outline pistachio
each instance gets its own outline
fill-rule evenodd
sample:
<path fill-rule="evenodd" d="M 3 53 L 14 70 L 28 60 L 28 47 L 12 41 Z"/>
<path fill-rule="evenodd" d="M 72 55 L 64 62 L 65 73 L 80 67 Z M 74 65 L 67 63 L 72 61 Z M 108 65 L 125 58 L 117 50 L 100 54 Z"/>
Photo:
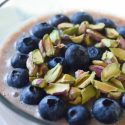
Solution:
<path fill-rule="evenodd" d="M 86 33 L 89 34 L 92 39 L 98 42 L 102 41 L 100 40 L 103 39 L 106 37 L 104 36 L 98 32 L 94 31 L 90 29 L 88 29 L 87 28 Z"/>
<path fill-rule="evenodd" d="M 81 23 L 78 30 L 78 33 L 81 34 L 85 33 L 86 30 L 89 24 L 88 21 L 85 21 Z"/>
<path fill-rule="evenodd" d="M 44 89 L 47 94 L 51 94 L 58 95 L 63 94 L 68 92 L 70 88 L 69 84 L 63 84 L 57 83 L 53 83 L 48 86 L 44 88 Z"/>
<path fill-rule="evenodd" d="M 122 94 L 121 92 L 110 92 L 108 95 L 109 98 L 117 99 L 121 99 L 120 98 Z"/>
<path fill-rule="evenodd" d="M 97 43 L 94 45 L 94 46 L 98 48 L 104 48 L 106 46 L 101 42 Z"/>
<path fill-rule="evenodd" d="M 109 79 L 118 77 L 120 74 L 120 64 L 116 63 L 112 63 L 108 65 L 102 70 L 101 75 L 101 80 L 104 81 L 108 81 Z"/>
<path fill-rule="evenodd" d="M 100 60 L 94 60 L 91 62 L 95 65 L 97 65 L 101 66 L 106 67 L 107 64 L 104 62 Z"/>
<path fill-rule="evenodd" d="M 102 39 L 101 41 L 104 46 L 109 47 L 116 47 L 120 44 L 115 40 L 110 39 L 104 38 L 106 39 Z"/>
<path fill-rule="evenodd" d="M 46 34 L 45 36 L 44 34 L 43 41 L 43 47 L 47 56 L 50 57 L 55 55 L 55 49 L 50 38 L 48 34 Z"/>
<path fill-rule="evenodd" d="M 81 102 L 81 90 L 75 87 L 71 87 L 71 88 L 68 94 L 69 95 L 68 99 L 69 97 L 69 103 L 72 104 L 80 104 Z"/>
<path fill-rule="evenodd" d="M 87 86 L 94 80 L 95 76 L 96 73 L 94 72 L 92 72 L 90 76 L 77 87 L 80 88 L 85 88 Z"/>
<path fill-rule="evenodd" d="M 86 103 L 88 101 L 92 98 L 96 96 L 96 89 L 91 85 L 88 86 L 81 90 L 82 100 L 82 104 Z"/>
<path fill-rule="evenodd" d="M 85 72 L 83 73 L 78 77 L 76 78 L 75 85 L 79 85 L 83 83 L 87 78 L 89 78 L 90 75 L 89 72 Z"/>
<path fill-rule="evenodd" d="M 122 61 L 125 61 L 125 50 L 124 50 L 120 48 L 110 48 L 111 52 L 119 59 Z"/>
<path fill-rule="evenodd" d="M 58 63 L 55 67 L 48 71 L 44 77 L 45 81 L 48 83 L 55 82 L 60 76 L 62 72 L 62 66 Z"/>
<path fill-rule="evenodd" d="M 93 43 L 93 41 L 89 34 L 86 34 L 84 37 L 84 42 L 87 46 L 91 46 Z"/>
<path fill-rule="evenodd" d="M 84 36 L 84 34 L 83 34 L 79 36 L 69 36 L 69 37 L 72 41 L 73 42 L 78 44 L 82 43 Z"/>
<path fill-rule="evenodd" d="M 63 31 L 63 34 L 72 35 L 74 35 L 78 33 L 78 31 L 79 25 L 76 25 Z"/>
<path fill-rule="evenodd" d="M 125 92 L 125 90 L 123 89 L 118 88 L 114 86 L 109 83 L 106 83 L 95 80 L 93 80 L 93 84 L 95 88 L 99 90 L 103 93 L 117 92 Z"/>
<path fill-rule="evenodd" d="M 119 47 L 123 49 L 125 49 L 125 39 L 121 36 L 119 36 L 116 41 L 119 43 Z"/>
<path fill-rule="evenodd" d="M 116 78 L 123 83 L 125 82 L 125 76 L 121 71 L 121 74 Z M 123 85 L 125 86 L 124 83 Z"/>
<path fill-rule="evenodd" d="M 58 30 L 53 30 L 50 34 L 49 36 L 53 44 L 56 45 L 60 43 L 61 38 Z"/>
<path fill-rule="evenodd" d="M 35 86 L 40 88 L 44 88 L 46 85 L 47 84 L 45 80 L 41 78 L 37 79 L 34 79 L 32 82 L 32 86 Z"/>
<path fill-rule="evenodd" d="M 97 65 L 92 65 L 88 68 L 92 71 L 95 71 L 97 77 L 101 78 L 101 73 L 104 68 L 104 67 Z"/>
<path fill-rule="evenodd" d="M 118 37 L 119 35 L 119 34 L 115 29 L 111 28 L 105 28 L 106 34 L 107 37 L 110 38 L 114 38 L 114 39 Z"/>
<path fill-rule="evenodd" d="M 26 63 L 27 68 L 29 72 L 29 76 L 36 77 L 36 76 L 38 69 L 38 65 L 35 65 L 32 60 L 32 53 L 29 53 L 29 56 Z"/>
<path fill-rule="evenodd" d="M 72 28 L 74 25 L 72 23 L 68 23 L 64 22 L 66 23 L 61 23 L 58 25 L 58 29 L 64 30 L 70 28 Z"/>
<path fill-rule="evenodd" d="M 125 63 L 123 63 L 122 66 L 122 70 L 121 70 L 124 75 L 125 73 Z"/>
<path fill-rule="evenodd" d="M 38 65 L 43 63 L 44 61 L 44 59 L 39 50 L 40 49 L 36 49 L 31 52 L 32 54 L 32 60 L 34 64 Z"/>
<path fill-rule="evenodd" d="M 81 74 L 85 72 L 82 70 L 78 70 L 75 72 L 75 76 L 76 78 L 80 77 Z"/>
<path fill-rule="evenodd" d="M 75 82 L 75 78 L 72 76 L 68 74 L 65 74 L 56 82 L 61 83 L 66 83 L 73 84 Z"/>
<path fill-rule="evenodd" d="M 43 45 L 44 47 L 43 42 L 43 40 L 40 40 L 39 45 L 39 49 L 41 53 L 44 58 L 46 57 L 46 53 L 45 53 L 44 49 Z"/>
<path fill-rule="evenodd" d="M 100 30 L 104 29 L 105 25 L 104 23 L 99 23 L 97 24 L 89 24 L 88 27 L 89 29 L 96 30 Z"/>

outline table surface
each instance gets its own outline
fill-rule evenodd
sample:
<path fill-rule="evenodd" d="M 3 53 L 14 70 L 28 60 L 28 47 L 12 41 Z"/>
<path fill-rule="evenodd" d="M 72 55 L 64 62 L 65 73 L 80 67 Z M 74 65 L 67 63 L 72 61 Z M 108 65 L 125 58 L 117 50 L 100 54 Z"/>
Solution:
<path fill-rule="evenodd" d="M 120 16 L 125 18 L 124 9 L 124 5 L 123 0 L 109 0 L 111 1 L 99 0 L 72 0 L 72 2 L 67 0 L 38 0 L 34 2 L 34 0 L 12 0 L 7 3 L 1 8 L 0 9 L 0 42 L 1 42 L 5 41 L 3 39 L 16 29 L 18 26 L 26 20 L 32 17 L 39 15 L 44 15 L 48 13 L 53 12 L 61 13 L 61 12 L 75 9 L 79 10 L 88 9 L 101 12 L 110 13 L 115 15 Z M 0 125 L 18 125 L 27 125 L 25 124 L 35 125 L 35 123 L 32 123 L 23 118 L 16 114 L 10 109 L 9 109 L 4 105 L 3 105 L 0 100 Z M 2 1 L 4 0 L 0 0 L 0 2 Z"/>

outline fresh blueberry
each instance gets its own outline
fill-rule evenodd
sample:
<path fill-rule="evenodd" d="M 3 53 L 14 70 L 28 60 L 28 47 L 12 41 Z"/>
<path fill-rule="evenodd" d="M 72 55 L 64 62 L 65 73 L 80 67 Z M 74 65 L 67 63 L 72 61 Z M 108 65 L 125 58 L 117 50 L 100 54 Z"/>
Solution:
<path fill-rule="evenodd" d="M 33 50 L 38 48 L 38 46 L 39 40 L 33 36 L 25 36 L 27 37 L 23 37 L 18 40 L 16 44 L 16 49 L 20 52 L 26 54 L 27 54 L 31 51 L 33 51 Z"/>
<path fill-rule="evenodd" d="M 39 104 L 39 108 L 38 106 L 39 112 L 42 118 L 43 117 L 45 119 L 50 120 L 52 121 L 57 120 L 63 117 L 66 111 L 66 105 L 64 101 L 59 98 L 55 96 L 50 95 L 45 97 L 44 97 Z"/>
<path fill-rule="evenodd" d="M 125 26 L 119 26 L 121 27 L 117 27 L 117 30 L 120 35 L 125 38 Z"/>
<path fill-rule="evenodd" d="M 92 113 L 95 119 L 105 124 L 112 124 L 118 121 L 121 115 L 122 111 L 120 105 L 114 100 L 107 98 L 101 98 L 97 100 L 94 104 L 92 108 Z"/>
<path fill-rule="evenodd" d="M 68 70 L 68 69 L 65 59 L 62 57 L 56 57 L 54 58 L 48 62 L 48 66 L 50 69 L 54 67 L 59 63 L 61 64 L 63 68 L 63 72 L 67 72 Z"/>
<path fill-rule="evenodd" d="M 123 94 L 120 100 L 121 107 L 122 106 L 125 110 L 125 94 Z"/>
<path fill-rule="evenodd" d="M 110 19 L 106 18 L 100 18 L 98 19 L 95 20 L 96 25 L 98 23 L 104 23 L 105 25 L 105 27 L 112 28 L 116 28 L 116 26 L 114 22 Z"/>
<path fill-rule="evenodd" d="M 11 61 L 11 66 L 14 68 L 26 68 L 26 63 L 28 56 L 24 54 L 22 54 L 18 52 L 12 56 Z"/>
<path fill-rule="evenodd" d="M 53 28 L 54 27 L 45 22 L 42 23 L 38 24 L 37 24 L 32 27 L 31 32 L 33 35 L 40 39 L 43 38 L 44 35 L 46 34 L 50 34 L 52 32 Z"/>
<path fill-rule="evenodd" d="M 54 16 L 49 20 L 49 24 L 50 24 L 55 27 L 59 24 L 65 22 L 70 22 L 70 19 L 66 16 L 62 14 L 59 14 Z"/>
<path fill-rule="evenodd" d="M 94 23 L 93 17 L 89 14 L 85 12 L 78 12 L 74 14 L 71 16 L 71 22 L 75 24 L 79 24 L 84 21 L 87 21 L 92 24 L 93 23 Z"/>
<path fill-rule="evenodd" d="M 38 103 L 43 99 L 41 98 L 45 97 L 46 94 L 44 90 L 40 88 L 36 87 L 30 85 L 30 86 L 25 87 L 21 92 L 20 99 L 22 101 L 27 104 L 34 105 L 40 104 Z"/>
<path fill-rule="evenodd" d="M 103 49 L 98 48 L 94 47 L 88 47 L 87 51 L 89 56 L 90 60 L 97 60 L 101 59 L 103 52 L 104 52 Z"/>
<path fill-rule="evenodd" d="M 65 59 L 67 63 L 72 70 L 83 69 L 87 67 L 85 66 L 87 66 L 89 62 L 89 58 L 85 48 L 84 47 L 80 45 L 75 44 L 73 45 L 72 45 L 66 50 L 65 55 Z"/>
<path fill-rule="evenodd" d="M 7 81 L 8 85 L 16 88 L 20 88 L 26 86 L 29 82 L 29 78 L 28 71 L 26 69 L 16 68 L 17 69 L 13 69 L 7 76 Z"/>
<path fill-rule="evenodd" d="M 86 125 L 90 117 L 90 112 L 89 114 L 88 108 L 87 110 L 84 106 L 80 105 L 76 105 L 78 106 L 74 106 L 70 108 L 69 107 L 66 117 L 66 119 L 70 125 Z"/>

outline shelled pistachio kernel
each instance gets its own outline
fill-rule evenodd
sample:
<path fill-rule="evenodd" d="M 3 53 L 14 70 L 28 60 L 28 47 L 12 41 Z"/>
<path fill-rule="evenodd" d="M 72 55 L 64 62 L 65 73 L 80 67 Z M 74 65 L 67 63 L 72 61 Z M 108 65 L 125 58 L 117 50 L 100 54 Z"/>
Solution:
<path fill-rule="evenodd" d="M 42 45 L 43 43 L 43 47 L 47 56 L 50 57 L 55 55 L 55 49 L 51 40 L 48 34 L 46 34 L 45 36 L 44 34 Z"/>
<path fill-rule="evenodd" d="M 44 77 L 44 78 L 47 83 L 51 83 L 56 81 L 60 76 L 62 73 L 62 66 L 58 63 L 55 67 L 49 70 Z"/>
<path fill-rule="evenodd" d="M 36 78 L 38 79 L 34 79 L 32 82 L 32 85 L 40 88 L 44 88 L 47 84 L 45 80 L 41 78 Z"/>
<path fill-rule="evenodd" d="M 105 25 L 104 23 L 99 23 L 97 24 L 89 24 L 88 27 L 89 29 L 96 30 L 100 30 L 104 29 Z"/>
<path fill-rule="evenodd" d="M 80 25 L 78 30 L 78 34 L 84 34 L 89 24 L 89 22 L 87 21 L 83 21 Z"/>
<path fill-rule="evenodd" d="M 59 29 L 64 30 L 70 28 L 72 28 L 74 25 L 72 23 L 68 23 L 64 22 L 65 23 L 61 23 L 57 26 L 58 28 Z"/>
<path fill-rule="evenodd" d="M 111 79 L 111 78 L 115 78 L 119 76 L 121 71 L 120 70 L 120 64 L 116 63 L 112 63 L 108 65 L 102 70 L 101 75 L 101 80 L 103 81 L 107 81 Z"/>
<path fill-rule="evenodd" d="M 31 52 L 32 56 L 32 60 L 34 64 L 38 65 L 43 63 L 44 61 L 44 59 L 42 55 L 39 50 L 40 49 L 36 49 Z"/>
<path fill-rule="evenodd" d="M 107 65 L 104 61 L 98 60 L 94 60 L 91 62 L 95 65 L 97 65 L 105 67 Z"/>

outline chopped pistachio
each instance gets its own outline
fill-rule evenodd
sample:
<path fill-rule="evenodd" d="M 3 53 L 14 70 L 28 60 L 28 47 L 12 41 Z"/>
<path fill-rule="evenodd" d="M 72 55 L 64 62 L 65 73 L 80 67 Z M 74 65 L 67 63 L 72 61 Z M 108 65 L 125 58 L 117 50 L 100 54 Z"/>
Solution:
<path fill-rule="evenodd" d="M 82 70 L 78 70 L 75 72 L 75 76 L 76 78 L 81 77 L 79 76 L 85 72 Z"/>
<path fill-rule="evenodd" d="M 32 54 L 32 60 L 34 64 L 38 65 L 43 63 L 44 61 L 44 59 L 42 55 L 39 50 L 40 49 L 36 49 L 31 52 Z"/>
<path fill-rule="evenodd" d="M 58 25 L 58 29 L 64 30 L 70 28 L 72 28 L 74 25 L 72 23 L 68 23 L 64 22 L 65 23 L 61 23 Z"/>
<path fill-rule="evenodd" d="M 112 78 L 115 78 L 119 76 L 121 71 L 120 70 L 120 64 L 116 63 L 112 63 L 108 65 L 102 70 L 101 75 L 101 80 L 103 81 L 107 81 Z"/>
<path fill-rule="evenodd" d="M 39 49 L 41 53 L 44 58 L 46 57 L 46 55 L 43 45 L 43 40 L 40 40 L 39 45 Z"/>
<path fill-rule="evenodd" d="M 48 34 L 46 34 L 45 36 L 44 34 L 43 41 L 43 45 L 45 52 L 48 57 L 54 56 L 55 54 L 55 49 L 50 38 Z"/>
<path fill-rule="evenodd" d="M 119 59 L 122 61 L 125 61 L 125 50 L 124 50 L 120 48 L 110 48 L 111 52 Z"/>
<path fill-rule="evenodd" d="M 82 97 L 80 96 L 78 96 L 78 97 L 73 100 L 74 101 L 69 101 L 69 103 L 74 105 L 79 104 L 81 104 Z"/>
<path fill-rule="evenodd" d="M 111 59 L 113 58 L 113 53 L 109 51 L 105 51 L 102 56 L 102 60 Z"/>
<path fill-rule="evenodd" d="M 82 100 L 82 104 L 86 103 L 88 101 L 92 98 L 96 96 L 96 89 L 91 85 L 88 86 L 81 90 Z"/>
<path fill-rule="evenodd" d="M 72 76 L 68 74 L 65 74 L 56 82 L 61 83 L 67 83 L 71 84 L 75 83 L 75 78 Z"/>
<path fill-rule="evenodd" d="M 125 92 L 125 90 L 123 89 L 118 88 L 114 86 L 109 83 L 103 82 L 101 82 L 97 80 L 93 80 L 93 84 L 96 89 L 98 89 L 103 93 L 117 92 Z"/>
<path fill-rule="evenodd" d="M 70 86 L 71 85 L 67 84 L 53 83 L 48 86 L 44 88 L 45 92 L 48 94 L 53 94 L 57 95 L 65 93 L 69 91 L 70 87 Z"/>
<path fill-rule="evenodd" d="M 63 31 L 63 34 L 72 35 L 74 35 L 78 33 L 78 31 L 79 25 L 76 25 Z"/>
<path fill-rule="evenodd" d="M 124 75 L 125 73 L 125 63 L 123 63 L 122 66 L 122 70 L 121 70 Z"/>
<path fill-rule="evenodd" d="M 32 82 L 32 86 L 36 86 L 40 88 L 44 88 L 46 85 L 47 84 L 45 80 L 41 78 L 37 78 L 39 79 L 34 79 Z"/>
<path fill-rule="evenodd" d="M 84 34 L 83 34 L 79 36 L 69 36 L 69 37 L 72 41 L 73 42 L 78 44 L 82 43 L 84 36 Z"/>
<path fill-rule="evenodd" d="M 45 81 L 48 83 L 54 82 L 59 78 L 62 73 L 62 66 L 58 63 L 55 67 L 48 71 L 44 77 Z"/>
<path fill-rule="evenodd" d="M 92 65 L 88 68 L 92 71 L 95 71 L 97 77 L 101 78 L 101 73 L 104 68 L 104 67 L 97 65 Z"/>
<path fill-rule="evenodd" d="M 61 38 L 58 30 L 53 30 L 50 34 L 49 36 L 53 44 L 56 45 L 60 43 Z"/>
<path fill-rule="evenodd" d="M 102 41 L 100 40 L 105 38 L 105 36 L 104 36 L 98 32 L 94 31 L 90 29 L 88 29 L 87 28 L 86 33 L 89 34 L 92 39 L 99 42 Z"/>
<path fill-rule="evenodd" d="M 116 41 L 119 43 L 119 47 L 123 49 L 125 49 L 125 39 L 121 36 L 119 36 Z"/>
<path fill-rule="evenodd" d="M 85 33 L 86 30 L 89 24 L 88 21 L 85 21 L 81 23 L 78 30 L 78 33 L 81 34 Z"/>
<path fill-rule="evenodd" d="M 89 28 L 93 30 L 100 30 L 104 29 L 105 25 L 104 23 L 99 23 L 97 24 L 89 24 L 88 27 Z"/>
<path fill-rule="evenodd" d="M 84 88 L 90 84 L 94 79 L 96 74 L 95 72 L 92 72 L 90 76 L 81 84 L 77 87 L 80 88 Z"/>
<path fill-rule="evenodd" d="M 91 46 L 93 43 L 93 41 L 89 34 L 86 34 L 84 37 L 84 42 L 87 46 Z"/>
<path fill-rule="evenodd" d="M 95 65 L 97 65 L 105 67 L 107 64 L 104 62 L 100 60 L 94 60 L 91 62 Z"/>
<path fill-rule="evenodd" d="M 119 34 L 115 29 L 111 28 L 105 28 L 106 32 L 106 36 L 109 38 L 114 38 L 114 39 L 118 37 L 119 35 Z"/>
<path fill-rule="evenodd" d="M 120 98 L 122 94 L 121 92 L 111 92 L 108 94 L 108 98 L 119 99 L 120 99 Z"/>
<path fill-rule="evenodd" d="M 104 46 L 109 47 L 113 47 L 113 48 L 118 46 L 120 44 L 115 40 L 110 39 L 104 38 L 106 39 L 102 39 L 101 41 Z"/>

